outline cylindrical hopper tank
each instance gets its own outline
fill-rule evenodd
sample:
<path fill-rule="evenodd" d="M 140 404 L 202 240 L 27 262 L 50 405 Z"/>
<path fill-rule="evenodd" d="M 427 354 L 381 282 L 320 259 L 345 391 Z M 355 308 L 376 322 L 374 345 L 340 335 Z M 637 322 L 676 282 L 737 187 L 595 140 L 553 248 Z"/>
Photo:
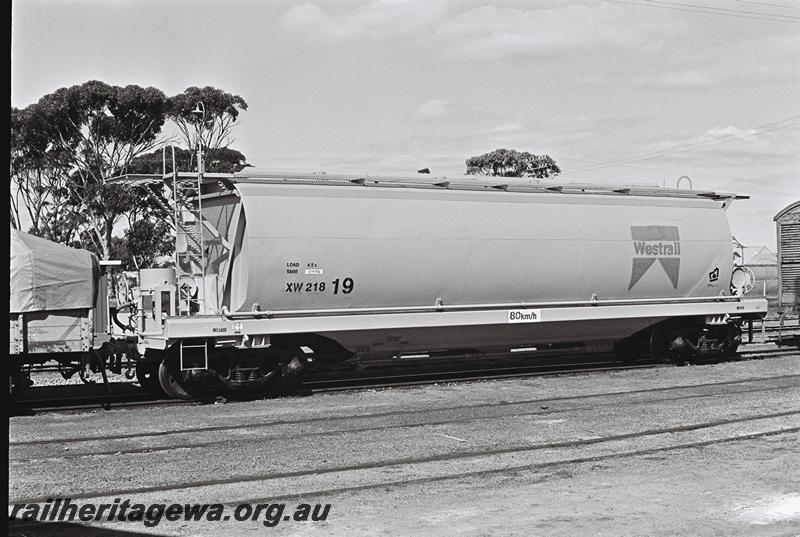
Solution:
<path fill-rule="evenodd" d="M 469 190 L 445 188 L 374 188 L 305 184 L 237 184 L 245 214 L 229 282 L 230 311 L 249 310 L 256 304 L 269 311 L 428 306 L 438 303 L 452 304 L 532 303 L 624 299 L 698 297 L 728 294 L 732 263 L 731 236 L 722 200 L 670 197 Z"/>

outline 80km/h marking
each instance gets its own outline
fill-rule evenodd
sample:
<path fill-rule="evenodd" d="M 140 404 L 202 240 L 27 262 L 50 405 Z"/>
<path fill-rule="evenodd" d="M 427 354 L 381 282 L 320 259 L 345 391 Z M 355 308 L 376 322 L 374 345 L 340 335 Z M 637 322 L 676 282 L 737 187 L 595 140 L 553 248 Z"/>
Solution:
<path fill-rule="evenodd" d="M 542 309 L 523 309 L 521 310 L 509 310 L 507 320 L 508 323 L 526 323 L 541 322 Z"/>

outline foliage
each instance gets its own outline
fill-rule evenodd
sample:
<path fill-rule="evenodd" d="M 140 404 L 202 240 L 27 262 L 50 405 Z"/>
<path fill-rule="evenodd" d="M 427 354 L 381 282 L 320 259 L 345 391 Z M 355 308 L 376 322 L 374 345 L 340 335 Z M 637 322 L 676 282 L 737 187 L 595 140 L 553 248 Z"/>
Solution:
<path fill-rule="evenodd" d="M 68 209 L 67 201 L 70 195 L 67 182 L 69 166 L 63 153 L 53 149 L 36 124 L 37 119 L 29 111 L 12 108 L 10 116 L 10 148 L 11 166 L 10 213 L 12 227 L 21 230 L 22 220 L 20 212 L 24 210 L 30 222 L 30 232 L 53 241 L 68 243 L 75 239 L 77 221 Z"/>
<path fill-rule="evenodd" d="M 126 167 L 133 157 L 154 148 L 165 120 L 167 99 L 160 90 L 132 85 L 123 87 L 111 86 L 99 81 L 90 81 L 83 84 L 57 90 L 17 114 L 18 148 L 12 154 L 12 180 L 24 191 L 44 193 L 47 202 L 40 202 L 36 195 L 23 194 L 29 203 L 28 210 L 40 215 L 51 216 L 54 201 L 63 212 L 58 217 L 78 226 L 72 231 L 104 258 L 109 258 L 113 228 L 122 215 L 137 200 L 130 191 L 115 185 L 107 185 L 105 181 Z M 30 181 L 31 173 L 44 179 L 42 188 Z M 50 228 L 62 224 L 49 221 Z"/>
<path fill-rule="evenodd" d="M 192 169 L 196 162 L 195 155 L 198 142 L 202 143 L 204 153 L 209 154 L 218 149 L 227 148 L 233 143 L 232 130 L 236 126 L 240 112 L 247 110 L 248 105 L 241 96 L 231 94 L 210 86 L 201 87 L 189 87 L 182 93 L 168 99 L 168 117 L 177 127 L 179 140 L 183 146 L 190 149 L 189 158 L 180 164 L 183 169 Z M 202 110 L 202 114 L 192 113 L 198 108 Z M 206 171 L 211 171 L 208 167 L 208 158 L 206 158 Z M 203 103 L 200 108 L 197 103 Z"/>
<path fill-rule="evenodd" d="M 246 157 L 239 151 L 229 148 L 219 148 L 204 152 L 204 166 L 206 172 L 234 173 L 252 165 L 246 163 Z M 128 173 L 143 174 L 159 174 L 163 172 L 164 164 L 162 150 L 157 150 L 153 152 L 144 154 L 132 160 L 127 169 Z M 181 148 L 175 148 L 175 156 L 178 169 L 183 170 L 181 163 L 189 161 L 192 157 L 192 151 Z M 166 155 L 167 159 L 165 171 L 170 172 L 172 168 L 171 159 L 171 152 L 168 148 Z"/>
<path fill-rule="evenodd" d="M 119 257 L 129 269 L 148 267 L 155 267 L 159 258 L 168 256 L 172 253 L 174 245 L 171 234 L 171 228 L 164 220 L 139 219 L 128 227 L 125 233 L 125 242 L 129 255 L 125 257 Z"/>
<path fill-rule="evenodd" d="M 209 150 L 205 155 L 205 171 L 223 173 L 233 173 L 238 172 L 247 167 L 252 167 L 252 165 L 246 162 L 246 158 L 241 152 L 227 147 Z"/>
<path fill-rule="evenodd" d="M 248 166 L 244 155 L 230 147 L 232 130 L 240 114 L 248 106 L 242 98 L 212 87 L 191 88 L 169 99 L 157 88 L 132 85 L 121 87 L 91 80 L 83 84 L 59 89 L 26 108 L 11 110 L 11 158 L 10 223 L 19 229 L 24 221 L 31 221 L 30 232 L 48 239 L 93 250 L 104 258 L 122 258 L 128 268 L 149 266 L 172 250 L 171 214 L 149 194 L 157 193 L 152 187 L 127 188 L 117 184 L 107 184 L 105 180 L 122 173 L 162 173 L 162 151 L 154 149 L 165 141 L 161 133 L 165 125 L 173 125 L 188 149 L 177 149 L 178 169 L 185 171 L 194 169 L 196 141 L 203 140 L 205 171 L 234 172 Z M 206 111 L 204 119 L 190 113 L 200 100 Z M 113 237 L 115 229 L 124 233 L 122 237 Z"/>
<path fill-rule="evenodd" d="M 550 156 L 546 155 L 540 156 L 525 152 L 500 148 L 488 153 L 466 159 L 467 174 L 477 175 L 513 177 L 530 177 L 545 178 L 557 175 L 561 170 Z"/>

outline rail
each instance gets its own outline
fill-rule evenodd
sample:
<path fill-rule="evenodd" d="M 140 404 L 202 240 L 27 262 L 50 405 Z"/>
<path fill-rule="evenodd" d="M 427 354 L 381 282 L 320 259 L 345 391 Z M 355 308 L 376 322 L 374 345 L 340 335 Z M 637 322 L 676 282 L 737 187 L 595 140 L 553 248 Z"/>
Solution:
<path fill-rule="evenodd" d="M 237 319 L 280 318 L 311 316 L 360 315 L 399 313 L 409 313 L 494 310 L 594 306 L 645 305 L 671 303 L 695 303 L 736 302 L 744 299 L 738 296 L 713 296 L 708 297 L 608 300 L 591 299 L 586 301 L 573 301 L 528 303 L 522 302 L 512 303 L 446 305 L 439 302 L 433 305 L 425 306 L 413 306 L 370 308 L 319 309 L 305 310 L 285 310 L 281 311 L 259 310 L 230 312 L 227 306 L 222 306 L 222 315 L 229 320 Z"/>

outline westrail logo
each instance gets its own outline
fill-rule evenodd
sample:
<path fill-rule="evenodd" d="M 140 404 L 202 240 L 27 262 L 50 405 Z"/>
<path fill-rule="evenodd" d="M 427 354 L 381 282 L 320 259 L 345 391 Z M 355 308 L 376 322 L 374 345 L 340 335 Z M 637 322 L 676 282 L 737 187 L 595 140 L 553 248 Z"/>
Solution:
<path fill-rule="evenodd" d="M 634 253 L 629 291 L 644 275 L 658 261 L 675 289 L 677 287 L 680 269 L 680 239 L 678 226 L 631 226 L 631 231 Z"/>

